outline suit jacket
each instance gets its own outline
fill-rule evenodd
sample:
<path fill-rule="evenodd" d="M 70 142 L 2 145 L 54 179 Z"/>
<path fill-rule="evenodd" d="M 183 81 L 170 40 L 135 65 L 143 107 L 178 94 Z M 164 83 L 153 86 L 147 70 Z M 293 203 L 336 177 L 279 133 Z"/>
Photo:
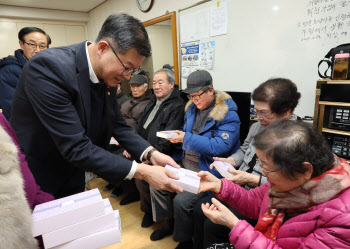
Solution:
<path fill-rule="evenodd" d="M 45 50 L 35 56 L 26 64 L 20 77 L 14 97 L 10 122 L 18 138 L 22 150 L 26 156 L 29 166 L 37 182 L 43 190 L 52 194 L 57 198 L 82 191 L 80 186 L 84 186 L 84 171 L 90 171 L 104 178 L 109 182 L 117 184 L 126 177 L 132 167 L 132 162 L 120 156 L 115 155 L 103 149 L 109 144 L 111 136 L 115 137 L 122 146 L 135 158 L 139 158 L 143 152 L 150 144 L 143 139 L 132 129 L 126 123 L 122 116 L 115 100 L 116 88 L 105 88 L 104 107 L 97 144 L 93 144 L 90 138 L 91 134 L 96 131 L 91 122 L 92 108 L 90 88 L 92 83 L 89 78 L 89 72 L 85 46 L 85 42 L 69 46 Z"/>

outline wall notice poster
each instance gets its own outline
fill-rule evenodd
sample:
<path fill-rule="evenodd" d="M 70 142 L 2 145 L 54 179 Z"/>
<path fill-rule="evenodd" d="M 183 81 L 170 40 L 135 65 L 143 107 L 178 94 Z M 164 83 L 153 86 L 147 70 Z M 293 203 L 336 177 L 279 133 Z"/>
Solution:
<path fill-rule="evenodd" d="M 181 43 L 181 70 L 182 68 L 181 77 L 183 78 L 187 78 L 190 73 L 198 69 L 199 69 L 199 40 L 197 41 L 188 42 L 184 43 Z"/>
<path fill-rule="evenodd" d="M 210 41 L 206 42 L 200 43 L 200 63 L 200 68 L 203 69 L 212 69 L 214 56 L 215 46 L 215 41 Z"/>
<path fill-rule="evenodd" d="M 200 43 L 199 39 L 198 41 L 187 42 L 185 43 L 181 43 L 181 77 L 186 79 L 190 73 L 196 70 L 201 69 L 211 70 L 213 66 L 214 55 L 215 47 L 215 41 L 209 41 Z"/>

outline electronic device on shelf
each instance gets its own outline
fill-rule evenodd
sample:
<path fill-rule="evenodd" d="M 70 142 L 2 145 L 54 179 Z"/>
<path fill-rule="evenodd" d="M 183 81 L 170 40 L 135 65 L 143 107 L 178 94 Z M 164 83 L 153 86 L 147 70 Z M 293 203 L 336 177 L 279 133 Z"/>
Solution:
<path fill-rule="evenodd" d="M 324 126 L 325 127 L 327 127 L 331 129 L 350 131 L 350 107 L 336 106 L 327 106 L 325 111 Z"/>
<path fill-rule="evenodd" d="M 323 134 L 331 148 L 333 153 L 340 157 L 348 160 L 349 158 L 350 160 L 350 137 L 348 136 L 340 135 L 336 134 L 324 133 Z"/>

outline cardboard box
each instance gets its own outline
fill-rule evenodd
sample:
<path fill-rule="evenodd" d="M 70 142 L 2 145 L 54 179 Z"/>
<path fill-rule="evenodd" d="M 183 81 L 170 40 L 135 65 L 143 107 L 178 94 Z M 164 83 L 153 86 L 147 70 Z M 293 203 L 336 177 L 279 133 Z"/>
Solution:
<path fill-rule="evenodd" d="M 156 136 L 159 137 L 168 139 L 169 138 L 173 138 L 179 135 L 173 131 L 175 130 L 170 130 L 168 131 L 160 131 L 156 133 Z"/>
<path fill-rule="evenodd" d="M 179 180 L 174 179 L 170 179 L 179 186 L 185 191 L 190 192 L 196 194 L 198 193 L 200 182 L 200 177 L 197 176 L 197 172 L 196 172 L 182 168 L 175 168 L 169 165 L 166 165 L 165 168 L 173 172 L 179 176 L 181 176 Z"/>
<path fill-rule="evenodd" d="M 214 166 L 220 174 L 224 177 L 233 177 L 233 175 L 232 174 L 228 172 L 228 169 L 235 170 L 236 170 L 231 164 L 226 162 L 220 161 L 214 161 L 213 166 L 214 164 Z"/>
<path fill-rule="evenodd" d="M 95 249 L 115 244 L 121 242 L 121 235 L 122 231 L 121 226 L 121 222 L 118 209 L 114 212 L 114 218 L 115 218 L 113 227 L 81 238 L 77 239 L 55 247 L 51 249 Z"/>
<path fill-rule="evenodd" d="M 115 226 L 115 220 L 112 207 L 108 199 L 104 199 L 105 214 L 76 224 L 59 229 L 42 235 L 43 240 L 45 248 L 51 248 L 73 240 L 107 229 Z"/>
<path fill-rule="evenodd" d="M 33 211 L 33 235 L 34 237 L 60 229 L 98 216 L 104 215 L 104 202 L 98 189 L 94 189 L 89 191 L 84 192 L 66 197 L 49 202 L 37 205 Z"/>

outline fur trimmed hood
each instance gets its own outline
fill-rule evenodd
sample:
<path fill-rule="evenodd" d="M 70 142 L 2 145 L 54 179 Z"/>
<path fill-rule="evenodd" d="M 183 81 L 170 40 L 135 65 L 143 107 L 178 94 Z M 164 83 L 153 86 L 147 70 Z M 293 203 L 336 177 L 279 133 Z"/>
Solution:
<path fill-rule="evenodd" d="M 228 112 L 229 108 L 225 101 L 228 99 L 231 99 L 231 96 L 225 92 L 223 91 L 215 90 L 215 104 L 214 108 L 211 111 L 209 115 L 209 117 L 213 118 L 216 122 L 218 122 L 225 118 L 225 117 Z M 191 100 L 189 100 L 186 105 L 185 108 L 185 113 L 193 103 L 193 101 Z"/>

